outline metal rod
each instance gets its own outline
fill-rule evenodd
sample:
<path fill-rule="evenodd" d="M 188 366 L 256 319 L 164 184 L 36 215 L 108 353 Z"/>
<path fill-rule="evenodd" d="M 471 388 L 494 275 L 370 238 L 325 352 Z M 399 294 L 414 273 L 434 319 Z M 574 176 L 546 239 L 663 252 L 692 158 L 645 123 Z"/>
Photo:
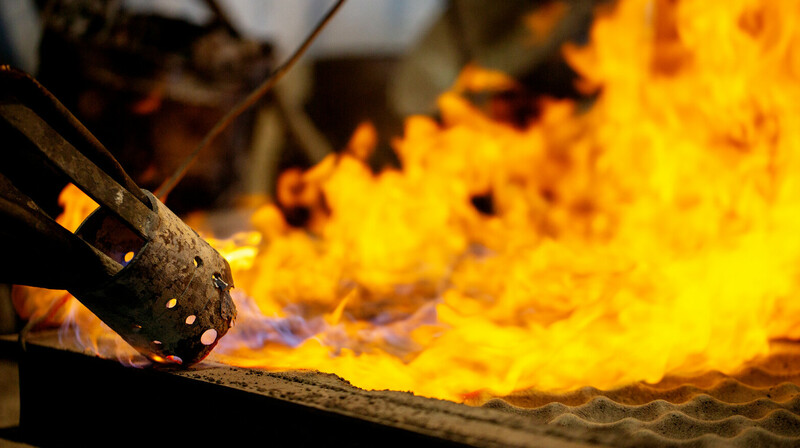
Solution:
<path fill-rule="evenodd" d="M 0 173 L 0 223 L 0 242 L 3 248 L 3 255 L 0 259 L 0 282 L 15 283 L 56 289 L 85 288 L 98 284 L 119 272 L 122 266 L 58 224 L 41 210 L 37 205 L 20 191 L 4 176 Z"/>
<path fill-rule="evenodd" d="M 29 106 L 46 122 L 50 124 L 69 141 L 75 146 L 80 147 L 82 153 L 98 167 L 123 187 L 140 202 L 149 207 L 149 200 L 146 196 L 113 156 L 71 112 L 36 80 L 26 73 L 6 65 L 0 65 L 0 86 L 3 96 Z"/>
<path fill-rule="evenodd" d="M 204 2 L 209 9 L 211 10 L 215 17 L 217 22 L 221 24 L 232 36 L 236 37 L 240 37 L 240 34 L 233 24 L 225 10 L 220 6 L 216 0 L 204 0 Z"/>
<path fill-rule="evenodd" d="M 29 108 L 21 104 L 0 104 L 0 116 L 24 135 L 44 156 L 46 160 L 52 163 L 88 195 L 102 206 L 106 207 L 116 215 L 141 237 L 146 239 L 148 227 L 156 217 L 155 213 L 136 198 L 67 141 L 46 122 Z"/>
<path fill-rule="evenodd" d="M 346 0 L 338 0 L 320 20 L 312 31 L 290 57 L 287 61 L 280 66 L 257 88 L 220 119 L 170 177 L 166 179 L 155 191 L 155 195 L 160 199 L 168 195 L 186 173 L 200 152 L 212 143 L 233 120 L 263 97 L 293 66 L 306 51 L 343 4 Z"/>

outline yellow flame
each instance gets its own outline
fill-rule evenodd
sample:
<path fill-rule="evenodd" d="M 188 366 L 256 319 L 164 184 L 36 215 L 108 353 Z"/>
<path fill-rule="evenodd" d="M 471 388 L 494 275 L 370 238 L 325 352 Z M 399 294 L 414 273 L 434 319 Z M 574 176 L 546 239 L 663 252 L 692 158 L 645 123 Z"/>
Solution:
<path fill-rule="evenodd" d="M 769 338 L 799 337 L 800 209 L 798 118 L 798 57 L 791 51 L 798 37 L 795 2 L 751 1 L 718 2 L 630 0 L 596 21 L 589 48 L 566 48 L 568 59 L 583 77 L 583 87 L 600 93 L 588 112 L 579 112 L 571 101 L 550 101 L 532 127 L 521 130 L 492 120 L 457 94 L 471 85 L 497 85 L 503 79 L 471 67 L 453 91 L 440 97 L 441 124 L 424 117 L 409 117 L 403 137 L 394 144 L 404 168 L 373 175 L 361 161 L 346 154 L 331 157 L 293 182 L 311 197 L 304 202 L 319 217 L 309 232 L 287 228 L 279 219 L 255 220 L 264 237 L 251 268 L 235 273 L 238 285 L 256 300 L 263 313 L 280 315 L 291 304 L 303 304 L 306 317 L 326 313 L 341 314 L 341 289 L 356 284 L 346 303 L 344 329 L 351 344 L 332 350 L 330 340 L 310 337 L 293 350 L 275 344 L 222 353 L 226 361 L 248 365 L 315 368 L 335 372 L 359 386 L 413 390 L 421 394 L 454 399 L 479 389 L 498 395 L 526 388 L 566 389 L 589 385 L 605 388 L 639 380 L 658 381 L 664 374 L 710 369 L 733 370 L 744 361 L 768 351 Z M 413 347 L 397 357 L 382 339 L 370 344 L 356 343 L 382 314 L 405 320 L 427 303 L 436 303 L 436 321 L 423 323 L 409 332 Z M 469 202 L 475 195 L 490 195 L 494 214 L 484 215 Z M 267 205 L 263 216 L 280 216 Z"/>
<path fill-rule="evenodd" d="M 787 0 L 675 1 L 625 0 L 594 23 L 589 47 L 566 47 L 567 58 L 582 77 L 581 87 L 598 94 L 588 111 L 569 101 L 544 101 L 541 116 L 525 130 L 496 121 L 458 94 L 474 85 L 504 85 L 504 78 L 470 67 L 476 80 L 463 79 L 439 100 L 442 121 L 410 116 L 403 136 L 393 143 L 403 167 L 374 174 L 363 161 L 376 141 L 369 126 L 359 128 L 348 152 L 330 156 L 307 172 L 289 171 L 280 179 L 278 198 L 282 207 L 303 207 L 311 217 L 304 229 L 288 225 L 277 205 L 266 204 L 252 215 L 255 231 L 212 243 L 231 260 L 240 319 L 212 356 L 235 365 L 277 368 L 309 368 L 336 373 L 362 388 L 410 390 L 423 395 L 452 399 L 505 394 L 530 388 L 562 390 L 589 385 L 604 389 L 635 381 L 657 381 L 666 374 L 716 369 L 730 372 L 749 359 L 768 353 L 770 338 L 800 338 L 800 101 L 799 3 Z M 473 204 L 478 196 L 492 205 L 483 209 Z"/>

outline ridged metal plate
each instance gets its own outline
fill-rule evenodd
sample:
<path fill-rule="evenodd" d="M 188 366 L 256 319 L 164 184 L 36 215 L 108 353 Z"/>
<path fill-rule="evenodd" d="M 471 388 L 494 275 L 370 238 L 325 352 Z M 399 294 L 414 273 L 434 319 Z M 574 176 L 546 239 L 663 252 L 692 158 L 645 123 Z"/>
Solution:
<path fill-rule="evenodd" d="M 529 419 L 533 422 L 581 432 L 589 429 L 625 435 L 623 446 L 684 447 L 705 447 L 732 446 L 749 447 L 800 446 L 800 344 L 794 343 L 774 344 L 775 354 L 752 363 L 737 373 L 728 375 L 718 372 L 708 372 L 701 375 L 668 377 L 656 384 L 639 383 L 614 390 L 604 391 L 589 387 L 563 394 L 551 394 L 534 391 L 523 392 L 485 403 L 484 407 L 502 410 Z"/>

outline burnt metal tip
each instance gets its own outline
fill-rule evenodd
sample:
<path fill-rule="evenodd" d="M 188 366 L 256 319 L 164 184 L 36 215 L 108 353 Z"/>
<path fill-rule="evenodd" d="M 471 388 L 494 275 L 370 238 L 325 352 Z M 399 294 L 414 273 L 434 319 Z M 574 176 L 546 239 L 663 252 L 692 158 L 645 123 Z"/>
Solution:
<path fill-rule="evenodd" d="M 139 237 L 114 215 L 101 208 L 88 217 L 76 234 L 124 266 L 121 271 L 99 286 L 70 292 L 124 339 L 140 352 L 155 362 L 177 364 L 187 367 L 205 358 L 231 326 L 237 312 L 229 292 L 233 282 L 229 264 L 221 255 L 149 192 L 145 192 L 156 211 L 145 239 Z"/>

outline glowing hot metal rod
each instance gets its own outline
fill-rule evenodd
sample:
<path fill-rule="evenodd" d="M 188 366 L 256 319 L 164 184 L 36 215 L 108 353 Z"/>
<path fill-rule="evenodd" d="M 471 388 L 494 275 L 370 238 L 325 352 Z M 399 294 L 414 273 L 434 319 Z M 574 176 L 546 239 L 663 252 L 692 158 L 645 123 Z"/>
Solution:
<path fill-rule="evenodd" d="M 234 282 L 227 261 L 149 192 L 138 187 L 113 157 L 67 109 L 36 81 L 26 74 L 8 67 L 0 67 L 0 135 L 5 147 L 0 153 L 0 238 L 5 253 L 0 259 L 0 282 L 67 290 L 131 345 L 153 361 L 188 366 L 202 360 L 230 328 L 237 311 L 229 294 Z M 100 205 L 73 234 L 59 225 L 36 204 L 43 199 L 31 180 L 44 177 L 71 181 Z"/>

